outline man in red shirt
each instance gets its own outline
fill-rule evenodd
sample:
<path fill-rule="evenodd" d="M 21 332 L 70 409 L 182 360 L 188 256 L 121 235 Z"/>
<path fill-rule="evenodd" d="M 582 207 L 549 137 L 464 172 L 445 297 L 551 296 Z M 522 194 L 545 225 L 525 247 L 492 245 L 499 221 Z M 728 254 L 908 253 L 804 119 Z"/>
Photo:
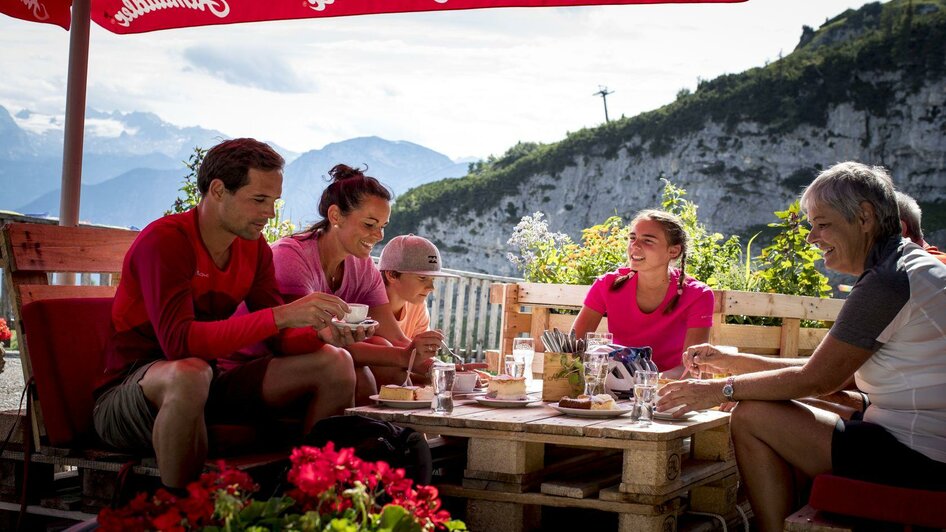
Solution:
<path fill-rule="evenodd" d="M 896 196 L 901 222 L 902 236 L 911 240 L 946 265 L 946 253 L 941 252 L 938 248 L 927 243 L 924 238 L 921 226 L 921 210 L 915 199 L 908 195 L 901 192 L 897 191 Z"/>
<path fill-rule="evenodd" d="M 167 216 L 148 225 L 127 252 L 112 310 L 113 333 L 106 351 L 106 370 L 96 391 L 95 426 L 101 440 L 119 449 L 145 451 L 154 448 L 163 483 L 170 488 L 182 488 L 199 474 L 208 452 L 206 419 L 247 421 L 302 401 L 307 403 L 302 430 L 307 433 L 318 419 L 339 413 L 352 404 L 355 376 L 350 353 L 338 347 L 365 338 L 363 329 L 354 336 L 331 325 L 332 318 L 345 316 L 349 306 L 333 295 L 316 293 L 284 305 L 275 278 L 270 248 L 261 232 L 274 213 L 274 203 L 281 196 L 284 159 L 267 145 L 251 139 L 233 139 L 209 149 L 199 169 L 197 182 L 202 198 L 197 207 L 185 213 Z M 276 354 L 220 372 L 215 360 L 264 340 Z M 233 315 L 242 302 L 250 312 Z"/>

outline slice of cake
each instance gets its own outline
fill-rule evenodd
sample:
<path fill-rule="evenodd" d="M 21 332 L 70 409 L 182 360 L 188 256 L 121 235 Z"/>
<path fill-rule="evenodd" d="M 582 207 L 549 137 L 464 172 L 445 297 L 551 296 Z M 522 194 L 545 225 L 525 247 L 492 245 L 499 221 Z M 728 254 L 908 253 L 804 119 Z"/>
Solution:
<path fill-rule="evenodd" d="M 559 407 L 576 409 L 589 410 L 592 408 L 592 402 L 590 397 L 586 395 L 580 395 L 576 398 L 573 398 L 565 396 L 560 399 L 558 403 Z"/>
<path fill-rule="evenodd" d="M 385 385 L 380 390 L 380 399 L 385 400 L 396 400 L 407 401 L 414 400 L 415 396 L 415 391 L 419 388 L 415 386 L 402 387 L 397 385 Z"/>
<path fill-rule="evenodd" d="M 501 375 L 491 378 L 489 384 L 486 396 L 488 398 L 502 400 L 523 400 L 527 398 L 524 377 L 514 377 L 507 375 Z"/>
<path fill-rule="evenodd" d="M 617 406 L 612 396 L 608 394 L 598 394 L 591 397 L 591 410 L 613 410 L 617 408 Z"/>
<path fill-rule="evenodd" d="M 417 388 L 414 392 L 414 400 L 433 400 L 434 392 L 432 386 L 425 386 Z"/>

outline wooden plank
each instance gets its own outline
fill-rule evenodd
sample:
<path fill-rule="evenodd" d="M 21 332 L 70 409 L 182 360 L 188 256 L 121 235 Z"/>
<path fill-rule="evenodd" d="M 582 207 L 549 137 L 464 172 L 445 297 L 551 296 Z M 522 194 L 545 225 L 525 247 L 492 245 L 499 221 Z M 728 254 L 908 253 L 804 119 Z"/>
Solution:
<path fill-rule="evenodd" d="M 623 490 L 635 487 L 623 484 L 616 487 L 603 488 L 598 496 L 604 500 L 630 502 L 645 504 L 657 504 L 661 502 L 685 495 L 692 488 L 717 481 L 723 479 L 736 473 L 736 466 L 734 461 L 726 462 L 720 462 L 693 460 L 688 459 L 683 462 L 680 482 L 670 489 L 662 490 L 658 493 L 638 493 Z"/>
<path fill-rule="evenodd" d="M 430 327 L 432 329 L 442 329 L 440 316 L 441 314 L 442 302 L 444 298 L 445 282 L 446 284 L 445 278 L 437 277 L 434 281 L 434 291 L 429 311 L 431 316 Z"/>
<path fill-rule="evenodd" d="M 799 353 L 799 345 L 800 319 L 796 318 L 783 318 L 780 333 L 779 357 L 797 357 Z"/>
<path fill-rule="evenodd" d="M 530 283 L 518 283 L 519 295 L 518 302 L 522 305 L 528 305 L 545 306 L 553 308 L 580 308 L 590 287 L 586 285 L 573 285 Z"/>
<path fill-rule="evenodd" d="M 502 318 L 500 328 L 500 333 L 498 349 L 501 355 L 512 352 L 512 339 L 520 333 L 530 331 L 531 329 L 531 315 L 522 314 L 520 310 L 518 290 L 518 285 L 508 284 L 503 286 Z"/>
<path fill-rule="evenodd" d="M 540 487 L 540 491 L 545 494 L 577 498 L 585 498 L 596 495 L 603 487 L 615 485 L 620 482 L 621 474 L 620 470 L 623 455 L 619 453 L 610 453 L 602 456 L 598 453 L 589 454 L 595 460 L 580 471 L 572 467 L 564 470 L 557 474 L 550 472 L 549 477 Z"/>
<path fill-rule="evenodd" d="M 441 495 L 452 497 L 503 502 L 512 502 L 525 505 L 536 505 L 553 507 L 580 508 L 640 515 L 660 515 L 670 510 L 676 510 L 680 508 L 680 500 L 676 499 L 660 505 L 648 505 L 614 501 L 608 501 L 594 498 L 578 499 L 547 495 L 539 493 L 515 493 L 472 489 L 468 489 L 452 484 L 441 484 L 437 486 Z"/>
<path fill-rule="evenodd" d="M 454 317 L 456 310 L 454 306 L 454 296 L 456 292 L 456 286 L 457 282 L 455 278 L 447 278 L 444 286 L 443 299 L 441 309 L 441 330 L 444 331 L 445 335 L 449 335 L 453 324 Z"/>
<path fill-rule="evenodd" d="M 463 346 L 460 344 L 465 323 L 469 314 L 466 308 L 466 296 L 471 284 L 470 278 L 462 278 L 457 281 L 456 287 L 457 293 L 452 314 L 454 318 L 454 325 L 452 337 L 452 344 L 458 347 L 462 350 Z"/>
<path fill-rule="evenodd" d="M 858 529 L 858 525 L 864 528 L 865 522 L 839 516 L 825 514 L 807 505 L 785 519 L 784 526 L 784 532 L 849 532 Z M 863 530 L 869 530 L 866 526 Z"/>
<path fill-rule="evenodd" d="M 777 353 L 781 342 L 781 328 L 772 326 L 743 325 L 731 324 L 721 324 L 715 331 L 715 339 L 719 345 L 731 345 L 738 346 L 740 350 L 748 352 L 758 352 L 766 350 Z M 814 328 L 801 328 L 798 334 L 798 348 L 800 354 L 810 354 L 817 346 L 827 333 L 828 329 Z"/>
<path fill-rule="evenodd" d="M 486 307 L 489 303 L 489 295 L 488 282 L 484 279 L 475 279 L 470 289 L 470 314 L 469 323 L 466 329 L 466 341 L 472 360 L 481 360 L 482 354 L 486 347 L 482 344 L 485 338 L 486 326 Z"/>
<path fill-rule="evenodd" d="M 66 227 L 37 224 L 14 223 L 5 225 L 3 231 L 9 241 L 12 252 L 10 257 L 10 269 L 15 271 L 92 272 L 120 272 L 122 262 L 127 251 L 137 236 L 137 231 L 119 229 L 88 227 Z"/>
<path fill-rule="evenodd" d="M 490 303 L 489 316 L 487 328 L 487 347 L 498 351 L 501 347 L 502 331 L 502 305 Z"/>
<path fill-rule="evenodd" d="M 535 341 L 539 341 L 544 331 L 551 329 L 549 322 L 550 314 L 550 309 L 543 307 L 533 307 L 531 314 L 532 316 L 528 337 L 535 339 Z"/>
<path fill-rule="evenodd" d="M 502 305 L 505 301 L 505 292 L 507 288 L 508 283 L 491 283 L 489 291 L 489 299 L 491 304 L 498 305 Z"/>
<path fill-rule="evenodd" d="M 540 491 L 544 494 L 575 498 L 585 498 L 596 495 L 605 487 L 614 485 L 621 480 L 621 473 L 603 471 L 599 471 L 589 477 L 572 480 L 562 480 L 543 482 L 540 487 Z"/>
<path fill-rule="evenodd" d="M 20 301 L 24 305 L 36 301 L 50 299 L 67 298 L 114 297 L 117 287 L 111 286 L 70 286 L 52 285 L 26 284 L 19 286 Z"/>
<path fill-rule="evenodd" d="M 735 291 L 725 291 L 723 314 L 730 315 L 762 316 L 805 319 L 806 320 L 824 320 L 831 321 L 835 320 L 845 300 L 771 293 Z M 718 298 L 719 291 L 714 291 Z"/>

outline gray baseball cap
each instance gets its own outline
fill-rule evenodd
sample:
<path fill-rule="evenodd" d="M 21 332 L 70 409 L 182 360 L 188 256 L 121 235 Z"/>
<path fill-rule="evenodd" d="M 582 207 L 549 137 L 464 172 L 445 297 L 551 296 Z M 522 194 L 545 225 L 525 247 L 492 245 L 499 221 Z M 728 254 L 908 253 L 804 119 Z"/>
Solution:
<path fill-rule="evenodd" d="M 441 255 L 435 244 L 424 238 L 410 234 L 395 237 L 386 244 L 381 253 L 378 269 L 384 271 L 394 271 L 419 275 L 447 277 L 459 277 L 453 274 L 442 271 L 441 266 Z"/>

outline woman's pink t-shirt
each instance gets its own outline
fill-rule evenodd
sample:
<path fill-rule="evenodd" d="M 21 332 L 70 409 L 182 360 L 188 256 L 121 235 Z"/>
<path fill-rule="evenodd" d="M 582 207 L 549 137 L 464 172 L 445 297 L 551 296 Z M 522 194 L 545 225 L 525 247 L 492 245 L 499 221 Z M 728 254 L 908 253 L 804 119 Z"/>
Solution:
<path fill-rule="evenodd" d="M 672 369 L 681 364 L 686 333 L 689 328 L 711 328 L 714 303 L 714 294 L 708 286 L 690 277 L 685 278 L 683 292 L 675 309 L 669 314 L 664 314 L 664 310 L 676 293 L 680 270 L 671 269 L 670 282 L 665 298 L 653 312 L 647 313 L 641 311 L 636 300 L 638 281 L 637 275 L 632 277 L 616 291 L 609 290 L 615 279 L 630 272 L 630 268 L 621 268 L 614 272 L 604 274 L 593 283 L 584 301 L 584 305 L 608 318 L 608 329 L 614 336 L 614 343 L 632 347 L 650 346 L 653 350 L 653 360 L 661 371 Z"/>
<path fill-rule="evenodd" d="M 359 303 L 373 307 L 389 303 L 380 273 L 370 257 L 362 259 L 349 255 L 344 260 L 344 273 L 342 281 L 337 291 L 332 291 L 329 283 L 324 274 L 319 257 L 318 238 L 308 238 L 284 237 L 272 245 L 276 279 L 283 297 L 289 302 L 314 292 L 322 292 L 335 295 L 348 303 Z"/>

